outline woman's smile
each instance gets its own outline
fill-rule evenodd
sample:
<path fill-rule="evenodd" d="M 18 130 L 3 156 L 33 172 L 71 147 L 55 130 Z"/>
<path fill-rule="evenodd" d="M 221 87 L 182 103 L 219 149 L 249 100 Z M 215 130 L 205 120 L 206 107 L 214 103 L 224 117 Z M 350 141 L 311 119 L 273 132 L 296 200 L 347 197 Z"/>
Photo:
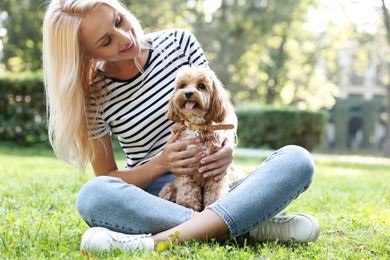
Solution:
<path fill-rule="evenodd" d="M 121 52 L 132 52 L 130 51 L 134 50 L 135 46 L 134 42 L 130 41 L 129 42 Z"/>

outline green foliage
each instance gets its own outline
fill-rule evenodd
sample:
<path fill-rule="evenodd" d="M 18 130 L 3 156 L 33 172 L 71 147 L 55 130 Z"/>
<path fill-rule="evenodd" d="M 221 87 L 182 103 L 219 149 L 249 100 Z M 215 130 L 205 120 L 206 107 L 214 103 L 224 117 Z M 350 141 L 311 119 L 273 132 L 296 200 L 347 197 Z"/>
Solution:
<path fill-rule="evenodd" d="M 124 4 L 137 15 L 146 32 L 178 27 L 186 28 L 194 33 L 202 45 L 210 62 L 210 66 L 214 69 L 231 94 L 233 102 L 238 105 L 249 101 L 263 104 L 300 105 L 311 109 L 330 108 L 334 103 L 335 89 L 314 66 L 326 49 L 334 50 L 333 46 L 322 46 L 316 43 L 322 37 L 318 33 L 310 32 L 302 28 L 307 18 L 305 12 L 316 4 L 317 0 L 235 1 L 221 1 L 221 6 L 215 10 L 210 10 L 205 7 L 205 0 L 184 1 L 178 0 L 165 1 L 151 0 L 123 0 Z M 17 72 L 27 69 L 40 70 L 41 66 L 42 30 L 42 21 L 47 2 L 43 0 L 2 0 L 0 4 L 0 12 L 4 11 L 8 14 L 5 20 L 0 22 L 0 27 L 7 29 L 7 34 L 1 39 L 4 45 L 3 64 L 6 70 Z"/>
<path fill-rule="evenodd" d="M 322 50 L 330 47 L 317 44 L 321 37 L 318 33 L 304 30 L 303 26 L 306 21 L 306 11 L 313 7 L 317 1 L 309 0 L 289 1 L 222 1 L 222 5 L 212 16 L 212 21 L 205 25 L 194 27 L 195 32 L 207 53 L 212 67 L 230 92 L 234 104 L 242 106 L 250 101 L 262 104 L 267 104 L 297 106 L 317 110 L 324 107 L 329 108 L 334 105 L 334 96 L 338 93 L 335 85 L 328 82 L 322 71 L 314 66 L 321 57 Z"/>
<path fill-rule="evenodd" d="M 16 143 L 24 144 L 42 142 L 47 139 L 45 112 L 42 77 L 39 73 L 24 72 L 26 73 L 6 75 L 0 78 L 0 140 L 5 141 L 12 141 Z"/>
<path fill-rule="evenodd" d="M 295 109 L 260 108 L 256 109 L 246 108 L 246 109 L 236 109 L 239 124 L 238 135 L 240 141 L 239 145 L 243 147 L 257 147 L 268 146 L 273 149 L 277 149 L 285 145 L 294 144 L 302 146 L 309 150 L 321 145 L 326 131 L 327 115 L 323 112 L 302 111 Z"/>
<path fill-rule="evenodd" d="M 18 72 L 26 70 L 39 70 L 41 67 L 41 60 L 42 36 L 41 29 L 43 21 L 44 3 L 47 1 L 40 0 L 20 0 L 16 1 L 12 0 L 2 0 L 0 3 L 0 12 L 5 11 L 7 12 L 7 19 L 3 20 L 3 25 L 6 29 L 7 33 L 2 40 L 4 45 L 3 54 L 3 58 L 6 69 L 14 72 Z"/>
<path fill-rule="evenodd" d="M 260 243 L 245 239 L 231 239 L 224 243 L 218 243 L 213 240 L 202 242 L 188 241 L 181 245 L 173 244 L 159 252 L 144 252 L 140 251 L 128 253 L 118 251 L 88 256 L 92 259 L 252 259 L 387 259 L 390 252 L 389 242 L 390 234 L 389 204 L 390 198 L 388 164 L 365 164 L 370 160 L 362 158 L 360 163 L 346 163 L 327 161 L 316 161 L 316 173 L 311 187 L 287 208 L 287 213 L 298 212 L 306 212 L 317 217 L 321 225 L 321 232 L 319 238 L 315 243 L 303 244 L 290 244 L 274 242 Z M 75 201 L 78 191 L 85 182 L 92 177 L 92 169 L 89 167 L 85 175 L 77 175 L 72 168 L 59 162 L 50 150 L 32 147 L 28 148 L 0 146 L 0 243 L 0 259 L 88 259 L 78 251 L 81 237 L 87 226 L 81 219 L 76 210 Z M 248 172 L 254 169 L 263 158 L 235 156 L 236 163 Z M 125 165 L 122 160 L 118 165 Z"/>

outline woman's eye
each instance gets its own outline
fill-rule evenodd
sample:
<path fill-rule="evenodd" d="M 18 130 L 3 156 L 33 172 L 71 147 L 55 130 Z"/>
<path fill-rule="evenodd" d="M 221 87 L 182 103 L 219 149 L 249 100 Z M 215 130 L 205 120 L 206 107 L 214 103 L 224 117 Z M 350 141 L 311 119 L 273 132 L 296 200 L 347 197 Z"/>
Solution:
<path fill-rule="evenodd" d="M 116 19 L 115 24 L 116 27 L 120 26 L 123 20 L 122 16 L 118 15 Z"/>
<path fill-rule="evenodd" d="M 102 44 L 103 48 L 104 47 L 108 46 L 111 42 L 111 37 L 106 37 Z"/>

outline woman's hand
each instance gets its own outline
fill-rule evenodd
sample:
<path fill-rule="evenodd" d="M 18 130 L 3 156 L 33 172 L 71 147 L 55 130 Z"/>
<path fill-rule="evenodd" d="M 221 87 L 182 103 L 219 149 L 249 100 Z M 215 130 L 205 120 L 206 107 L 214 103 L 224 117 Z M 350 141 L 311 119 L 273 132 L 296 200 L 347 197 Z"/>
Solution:
<path fill-rule="evenodd" d="M 176 142 L 178 139 L 178 134 L 174 134 L 168 141 L 163 150 L 161 160 L 166 170 L 175 174 L 187 174 L 197 170 L 198 165 L 201 158 L 202 153 L 204 149 L 203 146 L 199 146 L 200 140 L 195 138 L 188 140 Z M 195 145 L 196 147 L 187 150 L 187 145 Z"/>
<path fill-rule="evenodd" d="M 222 148 L 216 152 L 208 156 L 201 159 L 200 164 L 199 172 L 203 174 L 204 177 L 213 177 L 216 181 L 221 179 L 225 176 L 230 165 L 233 161 L 234 153 L 234 145 L 229 139 L 225 139 L 225 140 L 222 144 Z"/>

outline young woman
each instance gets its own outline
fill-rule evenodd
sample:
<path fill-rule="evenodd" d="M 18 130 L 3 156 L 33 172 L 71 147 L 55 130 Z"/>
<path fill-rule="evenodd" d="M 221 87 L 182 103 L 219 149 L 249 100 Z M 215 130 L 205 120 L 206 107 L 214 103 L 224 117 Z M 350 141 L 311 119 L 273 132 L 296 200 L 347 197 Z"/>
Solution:
<path fill-rule="evenodd" d="M 84 233 L 81 243 L 81 250 L 95 251 L 115 249 L 130 250 L 140 249 L 153 250 L 158 241 L 168 240 L 170 235 L 179 230 L 179 242 L 189 239 L 203 240 L 212 237 L 222 241 L 246 233 L 258 240 L 275 239 L 283 241 L 291 239 L 300 242 L 315 241 L 319 234 L 319 223 L 313 216 L 302 214 L 278 215 L 284 208 L 310 185 L 314 170 L 314 165 L 309 152 L 296 146 L 287 146 L 275 152 L 253 172 L 232 187 L 230 193 L 201 212 L 196 212 L 158 197 L 159 191 L 164 184 L 172 180 L 174 174 L 185 174 L 194 170 L 190 165 L 201 164 L 199 170 L 205 177 L 222 178 L 233 159 L 234 131 L 227 132 L 222 148 L 217 152 L 206 157 L 195 156 L 202 151 L 202 147 L 186 150 L 187 145 L 200 140 L 176 141 L 177 137 L 170 134 L 170 127 L 174 124 L 166 118 L 167 105 L 177 70 L 184 65 L 207 66 L 208 62 L 200 45 L 192 34 L 185 30 L 175 29 L 144 35 L 139 22 L 123 5 L 114 0 L 52 0 L 47 8 L 43 29 L 43 64 L 48 113 L 49 138 L 57 157 L 82 169 L 90 161 L 96 176 L 82 187 L 77 197 L 77 208 L 81 216 L 91 228 Z M 116 136 L 127 158 L 126 169 L 119 170 L 115 161 L 111 140 L 112 135 Z M 227 121 L 237 126 L 237 119 L 232 109 Z"/>

